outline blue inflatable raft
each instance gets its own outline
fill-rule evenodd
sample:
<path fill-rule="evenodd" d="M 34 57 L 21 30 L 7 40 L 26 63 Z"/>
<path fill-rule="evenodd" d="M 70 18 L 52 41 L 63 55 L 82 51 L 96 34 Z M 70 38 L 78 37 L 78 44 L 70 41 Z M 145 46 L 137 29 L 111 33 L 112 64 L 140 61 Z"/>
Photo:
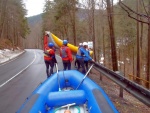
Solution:
<path fill-rule="evenodd" d="M 70 70 L 66 71 L 60 71 L 56 73 L 51 76 L 38 87 L 33 93 L 26 101 L 17 112 L 18 113 L 64 113 L 66 109 L 68 109 L 72 112 L 69 113 L 118 113 L 117 109 L 115 107 L 103 89 L 90 79 L 87 76 L 81 84 L 81 82 L 83 79 L 84 75 L 78 71 L 76 70 Z"/>

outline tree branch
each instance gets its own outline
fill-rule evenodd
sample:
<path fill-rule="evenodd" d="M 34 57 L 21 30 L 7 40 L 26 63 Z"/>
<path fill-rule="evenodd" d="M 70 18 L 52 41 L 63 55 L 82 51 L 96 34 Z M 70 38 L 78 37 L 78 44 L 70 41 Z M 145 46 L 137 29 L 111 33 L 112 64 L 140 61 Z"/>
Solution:
<path fill-rule="evenodd" d="M 121 0 L 119 0 L 119 4 L 122 9 L 127 12 L 128 16 L 133 19 L 139 22 L 147 24 L 150 24 L 150 22 L 148 21 L 149 22 L 142 21 L 140 18 L 140 20 L 130 15 L 132 14 L 129 13 L 131 12 L 139 16 L 142 18 L 145 18 L 149 20 L 150 19 L 150 17 L 144 14 L 140 14 L 134 11 L 123 3 L 122 4 Z M 130 11 L 130 12 L 129 12 L 129 11 Z"/>
<path fill-rule="evenodd" d="M 148 13 L 145 7 L 144 1 L 142 0 L 142 3 L 145 11 L 148 16 Z"/>

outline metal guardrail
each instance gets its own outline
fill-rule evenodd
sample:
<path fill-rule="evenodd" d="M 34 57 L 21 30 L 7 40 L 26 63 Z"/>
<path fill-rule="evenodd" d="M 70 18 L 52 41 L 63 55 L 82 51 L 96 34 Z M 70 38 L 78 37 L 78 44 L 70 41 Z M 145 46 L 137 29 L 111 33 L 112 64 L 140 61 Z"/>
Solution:
<path fill-rule="evenodd" d="M 115 71 L 110 70 L 103 66 L 99 64 L 92 61 L 93 65 L 94 63 L 94 68 L 101 73 L 113 81 L 120 86 L 125 90 L 131 94 L 139 100 L 149 107 L 150 107 L 150 90 L 149 90 L 134 82 L 130 80 L 129 80 L 123 76 L 114 72 Z"/>
<path fill-rule="evenodd" d="M 150 84 L 150 82 L 142 78 L 129 74 L 128 75 L 128 76 L 133 78 L 134 80 L 137 79 L 141 80 L 142 82 Z"/>

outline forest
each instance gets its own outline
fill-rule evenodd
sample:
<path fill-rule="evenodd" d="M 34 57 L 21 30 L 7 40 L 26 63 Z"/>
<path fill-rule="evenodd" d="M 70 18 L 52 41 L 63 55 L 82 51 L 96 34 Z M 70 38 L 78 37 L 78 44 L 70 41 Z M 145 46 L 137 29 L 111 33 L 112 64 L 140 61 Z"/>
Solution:
<path fill-rule="evenodd" d="M 0 0 L 0 49 L 6 47 L 6 46 L 11 47 L 10 46 L 14 47 L 19 46 L 23 48 L 35 48 L 42 49 L 42 43 L 43 39 L 44 31 L 49 31 L 53 33 L 61 39 L 67 39 L 71 44 L 77 45 L 81 42 L 88 41 L 92 41 L 94 54 L 92 56 L 96 62 L 100 63 L 110 69 L 114 71 L 120 71 L 124 73 L 124 76 L 142 85 L 148 89 L 150 86 L 150 45 L 150 26 L 150 0 L 118 0 L 118 2 L 113 2 L 116 0 L 56 0 L 52 1 L 48 0 L 45 0 L 45 4 L 41 20 L 34 23 L 34 26 L 28 22 L 29 18 L 26 17 L 26 10 L 22 0 Z"/>

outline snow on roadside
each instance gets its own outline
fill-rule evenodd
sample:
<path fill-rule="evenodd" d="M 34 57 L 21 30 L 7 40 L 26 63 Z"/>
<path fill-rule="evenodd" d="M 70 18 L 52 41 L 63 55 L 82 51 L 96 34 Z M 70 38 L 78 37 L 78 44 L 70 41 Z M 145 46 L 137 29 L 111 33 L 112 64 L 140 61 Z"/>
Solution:
<path fill-rule="evenodd" d="M 24 52 L 24 50 L 20 50 L 18 47 L 17 49 L 13 51 L 8 49 L 0 50 L 0 64 L 10 60 L 16 57 Z"/>

